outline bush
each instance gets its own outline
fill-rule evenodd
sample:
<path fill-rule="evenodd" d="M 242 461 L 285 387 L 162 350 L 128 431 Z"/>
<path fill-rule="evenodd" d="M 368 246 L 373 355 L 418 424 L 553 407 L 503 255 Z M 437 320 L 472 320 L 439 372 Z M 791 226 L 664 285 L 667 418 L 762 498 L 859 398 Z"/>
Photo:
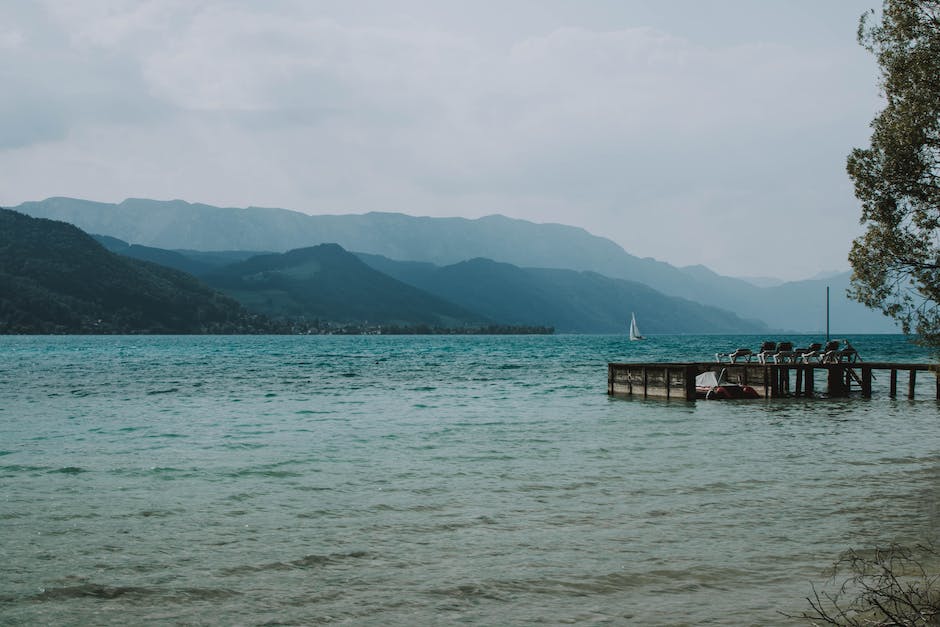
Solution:
<path fill-rule="evenodd" d="M 835 565 L 831 582 L 841 582 L 834 592 L 820 592 L 813 588 L 813 596 L 807 599 L 811 609 L 798 616 L 815 625 L 866 626 L 929 626 L 940 625 L 940 576 L 931 573 L 940 556 L 933 545 L 920 545 L 911 550 L 896 544 L 885 548 L 878 548 L 866 556 L 852 550 L 843 555 Z"/>

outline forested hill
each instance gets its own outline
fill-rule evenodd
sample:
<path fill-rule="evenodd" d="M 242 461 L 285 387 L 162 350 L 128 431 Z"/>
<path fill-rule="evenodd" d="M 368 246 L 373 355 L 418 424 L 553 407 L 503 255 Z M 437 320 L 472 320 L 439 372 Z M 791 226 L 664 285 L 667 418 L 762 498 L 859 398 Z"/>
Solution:
<path fill-rule="evenodd" d="M 217 269 L 201 277 L 210 285 L 223 291 L 243 304 L 249 309 L 275 318 L 306 321 L 327 320 L 344 323 L 365 322 L 373 325 L 410 327 L 421 325 L 438 328 L 483 327 L 494 324 L 493 320 L 397 280 L 371 268 L 354 255 L 335 244 L 324 244 L 283 253 L 261 255 Z"/>
<path fill-rule="evenodd" d="M 0 209 L 0 333 L 235 333 L 268 332 L 276 330 L 267 319 L 247 312 L 234 301 L 210 289 L 191 276 L 169 268 L 121 256 L 108 251 L 90 236 L 70 224 L 27 216 L 10 210 Z"/>

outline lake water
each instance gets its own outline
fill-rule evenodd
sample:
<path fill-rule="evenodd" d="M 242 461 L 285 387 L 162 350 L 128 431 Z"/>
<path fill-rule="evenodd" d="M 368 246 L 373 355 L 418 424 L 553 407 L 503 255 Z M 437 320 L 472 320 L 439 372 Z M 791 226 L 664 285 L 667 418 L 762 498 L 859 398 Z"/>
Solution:
<path fill-rule="evenodd" d="M 783 614 L 803 611 L 812 585 L 826 584 L 827 569 L 844 550 L 937 540 L 940 494 L 940 415 L 931 375 L 922 372 L 918 400 L 890 399 L 876 387 L 874 399 L 752 401 L 735 403 L 619 399 L 606 396 L 607 361 L 708 359 L 717 351 L 759 345 L 760 337 L 659 336 L 637 344 L 612 336 L 445 337 L 0 337 L 0 624 L 311 624 L 337 622 L 360 625 L 581 623 L 594 624 L 788 624 Z M 867 360 L 926 361 L 929 355 L 897 336 L 859 336 L 851 340 Z"/>

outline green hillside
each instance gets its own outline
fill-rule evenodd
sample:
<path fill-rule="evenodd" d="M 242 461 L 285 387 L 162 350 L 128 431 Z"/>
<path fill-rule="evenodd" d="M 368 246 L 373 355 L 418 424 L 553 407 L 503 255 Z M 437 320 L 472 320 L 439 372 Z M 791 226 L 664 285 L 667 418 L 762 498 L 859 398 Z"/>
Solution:
<path fill-rule="evenodd" d="M 0 333 L 221 333 L 262 332 L 275 330 L 270 322 L 247 312 L 231 299 L 211 290 L 189 275 L 165 267 L 120 256 L 107 250 L 91 237 L 72 225 L 45 219 L 37 219 L 9 210 L 0 209 Z"/>
<path fill-rule="evenodd" d="M 215 270 L 203 277 L 207 283 L 236 299 L 250 310 L 277 318 L 312 321 L 317 319 L 338 322 L 354 322 L 378 325 L 457 327 L 488 325 L 492 322 L 485 317 L 389 277 L 369 267 L 354 255 L 335 244 L 323 244 L 313 247 L 293 250 L 283 254 L 262 255 Z"/>

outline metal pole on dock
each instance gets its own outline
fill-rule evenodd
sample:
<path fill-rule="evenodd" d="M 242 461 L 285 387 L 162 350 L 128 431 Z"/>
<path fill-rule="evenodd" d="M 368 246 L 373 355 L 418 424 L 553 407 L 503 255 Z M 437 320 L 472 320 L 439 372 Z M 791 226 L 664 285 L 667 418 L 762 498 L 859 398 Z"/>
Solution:
<path fill-rule="evenodd" d="M 826 338 L 827 344 L 830 340 L 830 306 L 829 293 L 830 289 L 828 285 L 826 288 Z"/>

